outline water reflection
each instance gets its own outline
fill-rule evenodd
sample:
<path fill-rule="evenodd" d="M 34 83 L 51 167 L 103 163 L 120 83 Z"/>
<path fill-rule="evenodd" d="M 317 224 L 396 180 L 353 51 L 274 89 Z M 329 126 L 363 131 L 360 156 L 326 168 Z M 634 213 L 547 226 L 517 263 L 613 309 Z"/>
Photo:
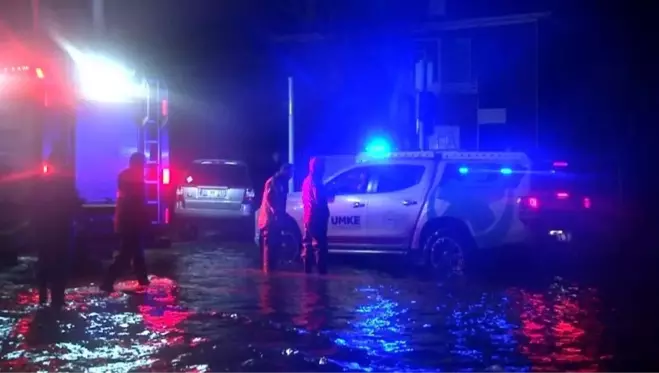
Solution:
<path fill-rule="evenodd" d="M 77 370 L 105 372 L 150 371 L 336 371 L 455 371 L 600 370 L 611 352 L 602 341 L 601 306 L 596 290 L 570 285 L 559 279 L 545 289 L 507 288 L 466 281 L 460 284 L 441 284 L 409 278 L 391 278 L 372 272 L 338 271 L 330 276 L 307 276 L 293 271 L 266 275 L 257 270 L 229 267 L 242 262 L 216 250 L 180 255 L 176 272 L 152 279 L 152 285 L 143 289 L 133 281 L 123 281 L 116 286 L 122 290 L 106 297 L 93 286 L 78 287 L 67 291 L 65 312 L 54 313 L 38 306 L 36 292 L 26 286 L 6 287 L 0 297 L 0 335 L 4 340 L 0 354 L 0 371 Z"/>
<path fill-rule="evenodd" d="M 75 288 L 67 291 L 65 311 L 60 312 L 37 306 L 38 298 L 34 289 L 24 290 L 17 294 L 13 312 L 18 316 L 2 351 L 1 370 L 12 371 L 63 370 L 72 371 L 85 369 L 102 372 L 115 371 L 128 371 L 152 366 L 159 361 L 157 354 L 160 350 L 182 344 L 184 331 L 178 326 L 190 316 L 190 312 L 176 305 L 176 285 L 172 280 L 154 278 L 149 289 L 139 289 L 136 284 L 129 282 L 120 283 L 117 287 L 123 289 L 135 289 L 134 296 L 116 292 L 108 299 L 94 287 Z M 129 299 L 136 304 L 131 305 Z"/>
<path fill-rule="evenodd" d="M 567 369 L 574 371 L 598 371 L 603 368 L 599 365 L 610 357 L 604 351 L 602 341 L 603 326 L 599 319 L 600 303 L 596 289 L 581 289 L 576 286 L 569 286 L 557 281 L 546 293 L 536 293 L 515 288 L 511 292 L 517 299 L 520 314 L 521 326 L 518 333 L 525 343 L 520 347 L 520 351 L 529 358 L 533 365 L 533 371 L 553 371 Z"/>
<path fill-rule="evenodd" d="M 301 286 L 302 294 L 300 298 L 300 310 L 299 315 L 293 317 L 293 321 L 294 325 L 303 328 L 309 332 L 321 332 L 327 325 L 328 319 L 332 318 L 332 309 L 329 304 L 329 300 L 328 285 L 326 280 L 312 277 L 303 278 Z"/>

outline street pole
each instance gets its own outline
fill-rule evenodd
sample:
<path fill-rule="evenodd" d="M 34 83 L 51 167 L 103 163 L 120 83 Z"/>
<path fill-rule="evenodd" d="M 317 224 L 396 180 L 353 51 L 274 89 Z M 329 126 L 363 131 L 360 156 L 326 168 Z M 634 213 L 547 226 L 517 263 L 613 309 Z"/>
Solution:
<path fill-rule="evenodd" d="M 418 146 L 421 151 L 425 150 L 425 127 L 428 123 L 425 123 L 426 115 L 422 114 L 427 112 L 427 107 L 425 107 L 425 99 L 424 97 L 427 90 L 428 70 L 428 61 L 427 56 L 424 52 L 421 65 L 422 66 L 421 79 L 422 79 L 420 87 L 418 87 L 417 95 L 416 118 L 418 141 Z"/>
<path fill-rule="evenodd" d="M 104 4 L 104 0 L 92 0 L 92 19 L 94 31 L 99 36 L 103 34 L 105 30 Z"/>
<path fill-rule="evenodd" d="M 480 112 L 480 103 L 479 86 L 479 82 L 477 78 L 476 83 L 476 109 L 477 113 L 476 134 L 476 151 L 480 151 L 480 136 L 481 138 L 480 130 L 481 124 L 478 117 Z"/>
<path fill-rule="evenodd" d="M 535 148 L 538 149 L 540 145 L 540 137 L 539 130 L 540 132 L 539 117 L 539 22 L 540 21 L 536 20 L 534 25 L 535 37 L 535 99 Z"/>
<path fill-rule="evenodd" d="M 289 76 L 288 79 L 288 164 L 294 164 L 294 104 L 293 77 Z M 288 186 L 289 192 L 293 192 L 294 184 L 294 178 L 290 178 Z"/>
<path fill-rule="evenodd" d="M 38 31 L 40 26 L 39 22 L 40 18 L 40 4 L 39 0 L 31 0 L 32 21 L 33 25 L 33 29 L 36 33 Z"/>

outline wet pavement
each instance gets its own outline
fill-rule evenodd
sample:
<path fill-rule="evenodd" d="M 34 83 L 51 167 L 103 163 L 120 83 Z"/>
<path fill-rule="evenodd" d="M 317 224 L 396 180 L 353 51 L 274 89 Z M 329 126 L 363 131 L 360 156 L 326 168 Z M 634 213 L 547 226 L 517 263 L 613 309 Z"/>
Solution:
<path fill-rule="evenodd" d="M 68 290 L 66 310 L 57 313 L 38 306 L 36 293 L 30 284 L 32 260 L 24 257 L 20 266 L 0 275 L 0 371 L 79 371 L 102 372 L 159 371 L 494 371 L 598 371 L 616 369 L 618 362 L 633 359 L 621 355 L 616 329 L 619 318 L 615 298 L 604 293 L 610 289 L 596 280 L 554 276 L 540 276 L 532 281 L 504 271 L 440 282 L 400 268 L 400 260 L 379 263 L 374 259 L 334 259 L 331 275 L 306 277 L 294 266 L 266 276 L 257 269 L 256 250 L 251 244 L 182 243 L 169 250 L 149 251 L 153 284 L 144 289 L 128 278 L 117 285 L 118 291 L 108 296 L 97 289 L 93 277 L 75 279 Z M 633 326 L 625 326 L 632 335 Z"/>

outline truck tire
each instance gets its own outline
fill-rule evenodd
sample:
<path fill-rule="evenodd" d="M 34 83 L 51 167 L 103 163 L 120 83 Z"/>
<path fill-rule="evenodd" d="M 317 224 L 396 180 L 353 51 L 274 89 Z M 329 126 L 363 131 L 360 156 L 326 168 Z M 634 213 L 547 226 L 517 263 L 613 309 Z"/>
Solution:
<path fill-rule="evenodd" d="M 285 226 L 282 232 L 282 239 L 283 243 L 282 248 L 282 252 L 279 260 L 284 263 L 296 263 L 301 262 L 302 239 L 302 235 L 296 223 L 291 219 Z"/>
<path fill-rule="evenodd" d="M 468 258 L 472 252 L 473 244 L 469 238 L 465 237 L 465 233 L 450 226 L 439 226 L 431 231 L 426 237 L 423 248 L 424 262 L 425 266 L 434 274 L 442 276 L 451 276 L 463 274 L 469 261 Z"/>
<path fill-rule="evenodd" d="M 281 231 L 282 243 L 281 251 L 278 255 L 278 260 L 280 264 L 293 263 L 300 262 L 301 260 L 302 238 L 301 233 L 294 221 L 292 221 L 287 223 Z M 263 263 L 264 255 L 264 239 L 260 234 L 258 241 L 260 262 Z"/>

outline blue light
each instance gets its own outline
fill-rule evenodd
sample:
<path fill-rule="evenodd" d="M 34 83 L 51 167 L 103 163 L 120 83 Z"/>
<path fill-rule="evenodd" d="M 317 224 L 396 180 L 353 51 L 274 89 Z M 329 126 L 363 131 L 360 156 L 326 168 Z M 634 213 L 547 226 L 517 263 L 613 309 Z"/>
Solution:
<path fill-rule="evenodd" d="M 391 151 L 391 146 L 387 140 L 382 138 L 377 138 L 370 141 L 366 147 L 366 151 L 370 156 L 375 157 L 387 157 Z"/>
<path fill-rule="evenodd" d="M 469 171 L 470 170 L 466 167 L 461 167 L 458 169 L 459 173 L 463 175 L 468 173 Z"/>
<path fill-rule="evenodd" d="M 499 171 L 504 175 L 508 175 L 512 174 L 512 169 L 510 168 L 503 168 Z"/>

